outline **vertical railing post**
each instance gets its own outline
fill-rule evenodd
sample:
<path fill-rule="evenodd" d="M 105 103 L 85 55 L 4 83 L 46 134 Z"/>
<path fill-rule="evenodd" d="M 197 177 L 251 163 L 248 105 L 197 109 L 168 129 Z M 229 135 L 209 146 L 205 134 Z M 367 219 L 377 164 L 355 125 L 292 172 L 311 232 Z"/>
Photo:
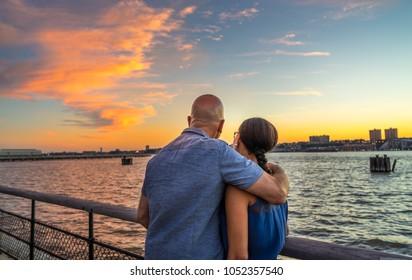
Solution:
<path fill-rule="evenodd" d="M 2 240 L 3 236 L 2 231 L 1 231 L 3 227 L 3 222 L 4 216 L 2 211 L 0 211 L 0 249 L 2 248 L 2 244 L 3 244 Z M 2 210 L 1 208 L 0 210 Z"/>
<path fill-rule="evenodd" d="M 31 207 L 31 211 L 30 230 L 30 249 L 29 258 L 30 260 L 34 260 L 35 238 L 35 201 L 36 200 L 32 199 Z"/>
<path fill-rule="evenodd" d="M 89 216 L 89 260 L 93 260 L 94 258 L 94 228 L 93 213 L 93 209 L 90 209 Z"/>

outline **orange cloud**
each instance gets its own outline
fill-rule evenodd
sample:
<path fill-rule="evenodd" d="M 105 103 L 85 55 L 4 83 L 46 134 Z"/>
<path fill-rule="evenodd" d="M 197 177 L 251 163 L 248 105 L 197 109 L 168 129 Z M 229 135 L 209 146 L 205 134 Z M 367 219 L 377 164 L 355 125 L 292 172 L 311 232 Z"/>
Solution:
<path fill-rule="evenodd" d="M 196 6 L 190 6 L 185 8 L 179 13 L 180 17 L 182 17 L 183 18 L 190 14 L 194 13 L 196 9 Z"/>
<path fill-rule="evenodd" d="M 44 132 L 44 136 L 49 137 L 55 137 L 57 135 L 56 132 L 52 131 L 48 131 L 50 130 Z"/>
<path fill-rule="evenodd" d="M 114 129 L 123 128 L 142 123 L 145 118 L 157 114 L 152 104 L 169 100 L 174 96 L 164 91 L 152 90 L 163 86 L 152 84 L 150 89 L 144 81 L 152 65 L 150 53 L 160 37 L 168 37 L 171 32 L 179 29 L 181 22 L 172 19 L 173 9 L 156 9 L 148 7 L 141 1 L 123 1 L 113 7 L 103 10 L 87 19 L 76 14 L 50 8 L 42 9 L 27 5 L 20 1 L 10 1 L 5 10 L 12 14 L 8 17 L 8 23 L 0 22 L 0 34 L 2 38 L 2 45 L 35 46 L 35 55 L 22 61 L 5 61 L 5 69 L 0 69 L 0 80 L 8 90 L 0 92 L 3 96 L 20 99 L 52 98 L 62 100 L 63 105 L 75 110 L 82 118 L 89 120 L 84 122 L 68 121 L 67 125 L 85 124 L 106 129 Z M 19 15 L 24 17 L 25 30 L 18 21 Z M 133 83 L 133 89 L 128 81 L 132 79 L 137 79 L 141 83 Z M 192 6 L 183 12 L 187 15 L 195 10 Z M 20 43 L 16 38 L 25 38 Z M 136 94 L 131 98 L 132 90 Z M 46 26 L 46 22 L 53 23 Z"/>
<path fill-rule="evenodd" d="M 141 124 L 144 118 L 156 115 L 156 111 L 153 107 L 149 105 L 141 108 L 130 107 L 114 108 L 103 109 L 100 114 L 100 118 L 111 120 L 116 127 L 128 127 L 132 125 Z"/>

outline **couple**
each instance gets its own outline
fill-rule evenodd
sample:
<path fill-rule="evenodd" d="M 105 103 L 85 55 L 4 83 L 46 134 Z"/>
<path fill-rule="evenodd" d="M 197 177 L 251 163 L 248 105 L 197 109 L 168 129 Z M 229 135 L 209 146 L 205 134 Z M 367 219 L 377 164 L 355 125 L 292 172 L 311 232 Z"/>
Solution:
<path fill-rule="evenodd" d="M 276 258 L 284 243 L 286 233 L 287 205 L 286 201 L 289 187 L 288 179 L 280 167 L 266 162 L 265 153 L 273 148 L 277 141 L 277 132 L 273 125 L 260 118 L 247 119 L 240 127 L 236 134 L 232 148 L 219 138 L 224 124 L 223 104 L 216 96 L 207 94 L 199 97 L 193 102 L 191 114 L 188 118 L 188 126 L 181 135 L 166 146 L 153 158 L 148 163 L 137 215 L 138 222 L 147 228 L 145 259 L 211 259 L 238 258 L 245 259 L 252 258 L 271 259 Z"/>

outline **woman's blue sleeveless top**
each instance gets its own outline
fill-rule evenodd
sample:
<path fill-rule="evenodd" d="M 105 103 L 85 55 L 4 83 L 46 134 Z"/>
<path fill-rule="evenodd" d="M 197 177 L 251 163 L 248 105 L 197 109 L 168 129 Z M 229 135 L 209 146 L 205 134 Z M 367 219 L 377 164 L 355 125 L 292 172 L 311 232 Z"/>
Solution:
<path fill-rule="evenodd" d="M 276 259 L 283 247 L 285 242 L 286 236 L 288 212 L 288 203 L 286 202 L 281 205 L 273 205 L 259 198 L 258 198 L 256 202 L 248 207 L 248 243 L 249 259 L 259 259 L 263 260 Z M 221 225 L 222 239 L 225 251 L 225 256 L 227 256 L 228 243 L 227 236 L 226 215 L 223 207 L 221 215 Z"/>

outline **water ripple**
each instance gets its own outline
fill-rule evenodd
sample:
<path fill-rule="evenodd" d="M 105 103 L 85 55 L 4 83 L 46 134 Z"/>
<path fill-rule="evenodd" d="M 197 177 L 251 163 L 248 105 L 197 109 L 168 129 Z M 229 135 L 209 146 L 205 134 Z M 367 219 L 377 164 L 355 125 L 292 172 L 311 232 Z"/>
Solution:
<path fill-rule="evenodd" d="M 375 152 L 358 152 L 354 153 L 284 153 L 269 154 L 268 159 L 281 165 L 288 175 L 291 186 L 289 194 L 289 222 L 292 236 L 306 237 L 335 243 L 352 245 L 403 254 L 412 255 L 412 152 L 387 152 L 388 156 L 397 160 L 396 172 L 388 174 L 370 174 L 369 169 L 369 156 L 375 156 Z M 130 207 L 137 207 L 144 176 L 145 168 L 148 158 L 136 158 L 132 166 L 122 166 L 119 159 L 35 162 L 0 162 L 0 184 L 47 193 L 60 194 Z M 98 238 L 104 241 L 109 241 L 120 247 L 142 253 L 144 246 L 146 230 L 139 225 L 111 219 L 96 217 L 95 231 Z M 79 211 L 43 204 L 39 206 L 38 217 L 52 222 L 57 225 L 87 235 L 87 215 Z M 30 201 L 0 195 L 0 202 L 3 209 L 16 211 L 20 214 L 30 215 Z"/>

